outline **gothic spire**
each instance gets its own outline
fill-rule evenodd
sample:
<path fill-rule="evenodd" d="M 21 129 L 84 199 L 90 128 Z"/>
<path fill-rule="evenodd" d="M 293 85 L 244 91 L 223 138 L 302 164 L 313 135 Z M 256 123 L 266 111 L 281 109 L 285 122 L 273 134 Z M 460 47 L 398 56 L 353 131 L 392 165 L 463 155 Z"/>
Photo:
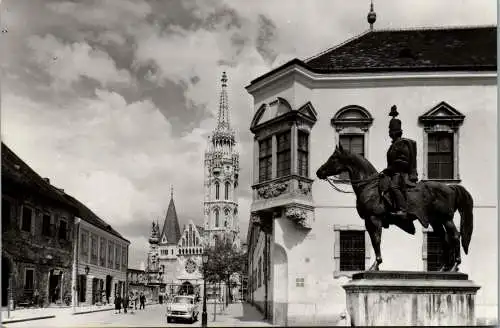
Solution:
<path fill-rule="evenodd" d="M 228 81 L 227 77 L 226 72 L 223 72 L 221 80 L 222 84 L 221 83 L 222 88 L 221 89 L 219 107 L 218 115 L 217 130 L 228 130 L 230 127 L 229 114 L 229 110 L 227 90 L 227 81 Z"/>

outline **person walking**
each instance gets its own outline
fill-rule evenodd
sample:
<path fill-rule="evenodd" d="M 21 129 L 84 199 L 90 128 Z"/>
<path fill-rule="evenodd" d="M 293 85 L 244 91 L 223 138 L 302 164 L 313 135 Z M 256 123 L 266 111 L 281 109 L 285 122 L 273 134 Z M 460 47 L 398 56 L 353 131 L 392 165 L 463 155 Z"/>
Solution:
<path fill-rule="evenodd" d="M 124 313 L 126 314 L 128 309 L 129 303 L 129 297 L 127 293 L 125 293 L 123 300 L 123 305 Z"/>
<path fill-rule="evenodd" d="M 140 307 L 140 309 L 145 309 L 145 297 L 142 291 L 139 297 Z"/>
<path fill-rule="evenodd" d="M 138 294 L 137 290 L 134 294 L 133 298 L 134 302 L 135 310 L 137 310 L 137 305 L 139 301 Z"/>
<path fill-rule="evenodd" d="M 121 309 L 122 301 L 120 296 L 118 295 L 120 294 L 116 294 L 115 297 L 114 301 L 115 307 L 115 313 L 121 313 Z"/>

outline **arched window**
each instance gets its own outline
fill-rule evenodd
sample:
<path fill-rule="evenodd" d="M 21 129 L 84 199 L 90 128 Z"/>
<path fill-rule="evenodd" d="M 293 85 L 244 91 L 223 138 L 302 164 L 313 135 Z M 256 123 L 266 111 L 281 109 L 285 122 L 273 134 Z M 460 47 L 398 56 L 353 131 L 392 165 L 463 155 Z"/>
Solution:
<path fill-rule="evenodd" d="M 200 245 L 199 244 L 199 239 L 197 236 L 196 241 L 196 246 Z"/>
<path fill-rule="evenodd" d="M 331 125 L 334 127 L 337 141 L 345 149 L 367 158 L 368 144 L 367 139 L 367 133 L 373 121 L 371 114 L 363 107 L 356 105 L 350 105 L 344 107 L 337 111 L 337 112 L 331 120 Z M 349 179 L 348 173 L 344 172 L 337 177 L 342 182 L 347 182 Z"/>
<path fill-rule="evenodd" d="M 219 197 L 220 187 L 218 182 L 215 183 L 216 201 L 217 199 L 218 201 Z"/>
<path fill-rule="evenodd" d="M 186 241 L 183 237 L 182 242 L 182 246 L 185 247 L 186 245 Z"/>
<path fill-rule="evenodd" d="M 225 184 L 225 200 L 228 200 L 229 198 L 229 194 L 230 184 L 231 183 L 227 182 Z"/>
<path fill-rule="evenodd" d="M 230 218 L 229 217 L 229 209 L 226 208 L 225 210 L 225 214 L 224 227 L 227 227 L 229 223 L 230 222 L 228 222 Z"/>
<path fill-rule="evenodd" d="M 219 227 L 219 210 L 217 209 L 214 210 L 215 218 L 215 227 Z"/>

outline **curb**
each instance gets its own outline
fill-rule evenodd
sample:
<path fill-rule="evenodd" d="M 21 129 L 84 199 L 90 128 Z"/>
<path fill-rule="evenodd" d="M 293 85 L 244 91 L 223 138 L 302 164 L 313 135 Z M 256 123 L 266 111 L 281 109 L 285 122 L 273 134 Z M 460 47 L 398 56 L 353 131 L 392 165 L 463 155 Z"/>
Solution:
<path fill-rule="evenodd" d="M 72 315 L 76 315 L 87 314 L 97 312 L 101 312 L 114 310 L 114 308 L 107 308 L 105 309 L 90 310 L 86 311 L 72 313 Z"/>
<path fill-rule="evenodd" d="M 2 324 L 7 324 L 21 322 L 27 321 L 31 321 L 45 319 L 55 318 L 57 316 L 55 315 L 47 315 L 45 316 L 35 317 L 18 319 L 14 319 L 8 320 L 10 319 L 4 320 L 2 320 Z"/>

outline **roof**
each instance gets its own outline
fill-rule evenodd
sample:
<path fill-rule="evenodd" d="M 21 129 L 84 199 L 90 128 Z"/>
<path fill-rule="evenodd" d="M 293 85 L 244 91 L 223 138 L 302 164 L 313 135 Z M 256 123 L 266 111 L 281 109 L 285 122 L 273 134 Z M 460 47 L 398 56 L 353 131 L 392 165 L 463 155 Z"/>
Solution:
<path fill-rule="evenodd" d="M 66 198 L 71 202 L 72 202 L 77 210 L 77 216 L 83 220 L 103 230 L 108 232 L 113 235 L 129 243 L 131 242 L 125 238 L 118 232 L 111 227 L 108 223 L 103 220 L 85 205 L 73 197 L 66 194 Z"/>
<path fill-rule="evenodd" d="M 360 73 L 383 72 L 438 71 L 497 71 L 497 35 L 496 26 L 465 26 L 463 27 L 423 28 L 415 29 L 385 30 L 375 30 L 366 32 L 339 45 L 303 61 L 297 58 L 272 71 L 253 80 L 251 84 L 255 83 L 276 72 L 294 64 L 304 67 L 316 73 Z"/>
<path fill-rule="evenodd" d="M 51 185 L 49 181 L 40 176 L 23 161 L 8 147 L 2 141 L 2 180 L 7 179 L 21 186 L 25 187 L 46 197 L 48 197 L 68 207 L 71 212 L 85 221 L 98 227 L 128 242 L 130 242 L 115 230 L 107 223 L 101 219 L 87 207 L 79 201 L 70 195 L 59 189 Z"/>
<path fill-rule="evenodd" d="M 2 165 L 2 186 L 7 181 L 27 189 L 42 196 L 50 199 L 66 207 L 71 210 L 74 210 L 73 204 L 65 198 L 65 194 L 62 190 L 57 188 L 50 184 L 49 180 L 43 178 L 21 159 L 6 145 L 2 141 L 1 145 Z"/>
<path fill-rule="evenodd" d="M 173 197 L 171 197 L 168 208 L 160 238 L 160 243 L 163 243 L 164 237 L 165 236 L 168 244 L 177 244 L 181 236 L 180 228 L 178 218 L 176 211 L 174 202 Z"/>

